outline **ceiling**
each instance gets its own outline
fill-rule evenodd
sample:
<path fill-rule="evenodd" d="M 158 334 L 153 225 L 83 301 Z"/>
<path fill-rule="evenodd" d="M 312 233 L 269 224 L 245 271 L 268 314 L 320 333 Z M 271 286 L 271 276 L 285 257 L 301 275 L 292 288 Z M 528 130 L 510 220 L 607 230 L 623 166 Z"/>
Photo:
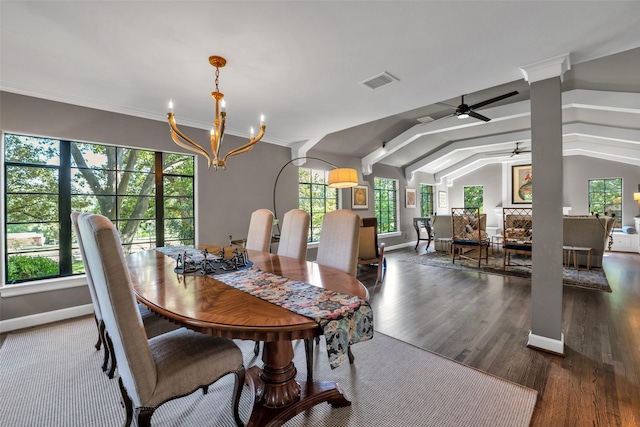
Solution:
<path fill-rule="evenodd" d="M 565 155 L 578 154 L 601 156 L 615 146 L 622 154 L 615 159 L 640 163 L 640 24 L 640 2 L 575 1 L 571 2 L 502 1 L 494 2 L 377 1 L 287 2 L 255 1 L 228 2 L 4 1 L 0 3 L 0 90 L 164 121 L 168 102 L 172 98 L 178 124 L 210 128 L 215 106 L 209 95 L 214 88 L 214 70 L 207 61 L 210 55 L 225 56 L 228 65 L 220 70 L 220 88 L 227 102 L 227 133 L 248 137 L 250 126 L 257 127 L 260 114 L 266 115 L 266 142 L 292 147 L 295 156 L 310 149 L 362 159 L 365 174 L 377 162 L 404 168 L 408 179 L 416 170 L 433 174 L 438 182 L 450 181 L 482 164 L 509 160 L 516 141 L 529 148 L 529 89 L 520 68 L 568 52 L 572 68 L 564 77 Z M 462 93 L 471 104 L 515 90 L 520 94 L 477 111 L 493 120 L 487 123 L 474 119 L 444 118 L 453 111 L 436 103 L 459 104 Z M 373 90 L 360 83 L 386 71 L 398 81 Z"/>

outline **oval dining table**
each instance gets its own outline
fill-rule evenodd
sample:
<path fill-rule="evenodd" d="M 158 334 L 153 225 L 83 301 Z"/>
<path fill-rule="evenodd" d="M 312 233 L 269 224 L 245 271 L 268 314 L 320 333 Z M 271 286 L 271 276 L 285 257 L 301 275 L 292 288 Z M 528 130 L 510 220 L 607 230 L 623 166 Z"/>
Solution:
<path fill-rule="evenodd" d="M 253 410 L 246 426 L 278 426 L 303 411 L 323 402 L 328 402 L 334 407 L 348 406 L 352 403 L 345 398 L 337 383 L 328 381 L 317 381 L 309 382 L 296 380 L 297 371 L 293 361 L 293 351 L 292 340 L 312 338 L 323 334 L 322 330 L 314 320 L 303 316 L 217 281 L 214 276 L 177 274 L 174 270 L 175 260 L 154 249 L 127 255 L 127 262 L 138 301 L 159 315 L 189 329 L 214 336 L 235 339 L 263 341 L 264 345 L 262 357 L 263 367 L 253 366 L 247 370 L 246 381 L 253 399 Z M 368 298 L 368 289 L 354 277 L 335 269 L 306 261 L 248 249 L 247 254 L 254 267 L 290 279 L 304 282 L 343 294 Z M 215 254 L 221 246 L 197 246 Z"/>

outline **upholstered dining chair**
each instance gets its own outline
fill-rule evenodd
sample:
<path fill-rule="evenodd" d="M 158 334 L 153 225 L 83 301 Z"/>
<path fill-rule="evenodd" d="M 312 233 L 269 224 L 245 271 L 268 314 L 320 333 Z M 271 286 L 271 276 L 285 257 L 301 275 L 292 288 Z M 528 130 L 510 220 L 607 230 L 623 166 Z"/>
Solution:
<path fill-rule="evenodd" d="M 317 252 L 316 263 L 334 268 L 355 277 L 357 276 L 358 256 L 360 229 L 360 217 L 351 210 L 342 209 L 326 213 L 323 218 L 321 233 Z M 307 381 L 313 381 L 313 339 L 305 339 L 305 346 L 307 365 Z M 348 355 L 350 363 L 354 363 L 354 357 L 349 346 Z M 320 342 L 318 337 L 315 342 Z"/>
<path fill-rule="evenodd" d="M 358 265 L 373 265 L 377 266 L 377 272 L 376 285 L 384 279 L 384 275 L 386 271 L 386 259 L 384 253 L 385 243 L 378 243 L 378 238 L 377 217 L 362 218 L 362 224 L 360 228 L 359 235 Z"/>
<path fill-rule="evenodd" d="M 216 381 L 227 374 L 235 374 L 235 385 L 232 401 L 233 416 L 238 426 L 244 425 L 239 417 L 238 406 L 245 375 L 242 353 L 233 341 L 199 333 L 182 328 L 148 339 L 140 316 L 117 230 L 108 218 L 94 214 L 85 214 L 78 218 L 79 235 L 82 239 L 104 323 L 114 349 L 118 366 L 119 385 L 123 396 L 126 396 L 127 426 L 135 415 L 138 426 L 150 426 L 153 412 L 165 402 L 187 395 Z"/>
<path fill-rule="evenodd" d="M 484 250 L 485 263 L 488 263 L 488 250 L 490 242 L 486 233 L 486 214 L 480 214 L 478 207 L 468 207 L 464 208 L 451 208 L 452 242 L 451 246 L 452 254 L 452 263 L 455 263 L 456 257 L 459 259 L 466 258 L 476 260 L 480 268 Z M 475 258 L 465 255 L 465 250 L 474 250 L 470 253 L 476 257 Z"/>
<path fill-rule="evenodd" d="M 92 303 L 94 311 L 94 316 L 98 330 L 98 342 L 94 345 L 98 351 L 102 345 L 104 352 L 102 370 L 106 372 L 109 378 L 113 378 L 115 373 L 116 365 L 115 356 L 112 349 L 109 344 L 109 338 L 105 330 L 102 314 L 97 298 L 92 276 L 88 264 L 83 242 L 78 229 L 78 218 L 82 215 L 87 215 L 73 211 L 70 216 L 72 224 L 76 237 L 82 261 L 85 267 L 85 273 Z M 145 307 L 138 304 L 139 309 L 147 337 L 150 338 L 179 328 L 179 326 L 166 320 L 156 315 Z"/>
<path fill-rule="evenodd" d="M 271 238 L 273 223 L 273 213 L 267 209 L 258 209 L 252 213 L 247 236 L 245 244 L 245 248 L 265 252 L 269 252 L 271 242 Z"/>
<path fill-rule="evenodd" d="M 310 216 L 306 211 L 299 209 L 293 209 L 285 213 L 283 218 L 277 253 L 278 255 L 291 257 L 303 260 L 306 260 L 307 245 L 309 232 Z"/>

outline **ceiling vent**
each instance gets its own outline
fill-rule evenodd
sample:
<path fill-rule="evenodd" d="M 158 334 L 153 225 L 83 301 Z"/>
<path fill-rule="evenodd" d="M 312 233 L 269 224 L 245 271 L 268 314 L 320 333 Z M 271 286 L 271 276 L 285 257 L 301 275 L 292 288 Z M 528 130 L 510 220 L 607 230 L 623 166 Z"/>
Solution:
<path fill-rule="evenodd" d="M 377 89 L 381 87 L 393 83 L 399 80 L 393 76 L 386 71 L 382 73 L 359 83 L 373 90 Z"/>
<path fill-rule="evenodd" d="M 418 118 L 417 121 L 421 123 L 428 123 L 434 121 L 435 119 L 429 116 L 423 116 L 425 117 Z"/>

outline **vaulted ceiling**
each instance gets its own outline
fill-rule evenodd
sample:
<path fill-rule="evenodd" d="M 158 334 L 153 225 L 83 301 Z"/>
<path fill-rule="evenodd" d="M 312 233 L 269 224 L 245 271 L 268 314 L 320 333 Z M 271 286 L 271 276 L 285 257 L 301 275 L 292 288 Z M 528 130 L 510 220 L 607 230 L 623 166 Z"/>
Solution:
<path fill-rule="evenodd" d="M 377 162 L 404 168 L 407 178 L 417 171 L 433 174 L 438 182 L 447 182 L 484 164 L 509 160 L 517 141 L 530 148 L 528 84 L 523 80 L 520 67 L 569 52 L 572 66 L 563 83 L 564 152 L 640 164 L 640 24 L 640 2 L 412 2 L 394 1 L 372 2 L 175 2 L 59 1 L 23 2 L 1 1 L 0 6 L 0 90 L 164 121 L 168 99 L 173 99 L 178 123 L 209 129 L 214 109 L 208 92 L 214 89 L 214 71 L 206 58 L 214 54 L 226 57 L 229 64 L 220 71 L 220 90 L 226 94 L 229 133 L 247 137 L 250 125 L 256 126 L 260 112 L 268 118 L 266 142 L 292 147 L 294 154 L 313 150 L 362 159 L 364 174 Z M 462 94 L 470 105 L 514 90 L 520 94 L 478 110 L 492 121 L 447 117 L 452 111 L 436 102 L 458 105 Z M 387 71 L 398 81 L 373 90 L 360 83 Z"/>

